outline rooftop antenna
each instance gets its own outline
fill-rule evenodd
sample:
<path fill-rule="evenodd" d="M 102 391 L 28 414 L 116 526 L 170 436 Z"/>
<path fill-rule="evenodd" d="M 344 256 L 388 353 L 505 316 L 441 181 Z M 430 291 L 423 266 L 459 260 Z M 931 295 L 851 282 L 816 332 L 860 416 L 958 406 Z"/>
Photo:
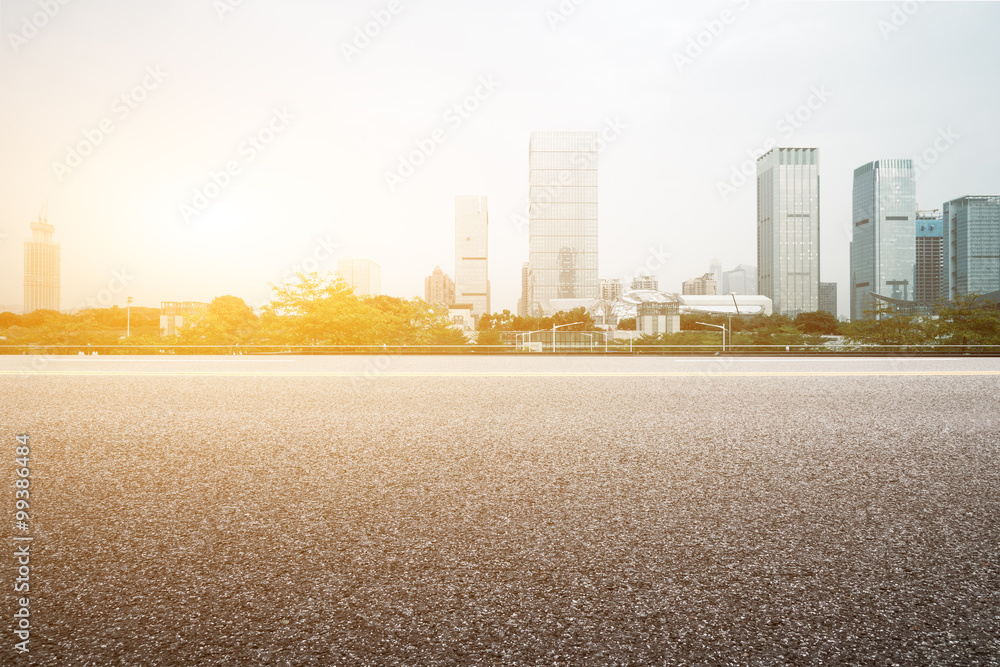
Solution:
<path fill-rule="evenodd" d="M 39 214 L 39 218 L 38 219 L 40 223 L 47 224 L 47 219 L 48 199 L 46 199 L 42 209 Z"/>

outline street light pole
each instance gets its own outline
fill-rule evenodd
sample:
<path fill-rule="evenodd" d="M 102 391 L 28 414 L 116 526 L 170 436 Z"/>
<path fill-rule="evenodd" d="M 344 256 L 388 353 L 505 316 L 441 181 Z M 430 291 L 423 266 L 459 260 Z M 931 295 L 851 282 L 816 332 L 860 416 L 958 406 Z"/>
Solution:
<path fill-rule="evenodd" d="M 722 343 L 722 352 L 726 351 L 726 325 L 718 325 L 700 322 L 697 322 L 697 324 L 721 329 L 723 334 Z"/>
<path fill-rule="evenodd" d="M 130 339 L 130 306 L 133 301 L 133 297 L 129 296 L 127 299 L 127 330 L 126 339 Z"/>
<path fill-rule="evenodd" d="M 559 325 L 553 325 L 552 334 L 553 332 L 553 352 L 557 351 L 556 350 L 556 329 L 560 328 L 577 325 L 578 324 L 582 324 L 585 322 L 576 322 L 572 323 Z"/>

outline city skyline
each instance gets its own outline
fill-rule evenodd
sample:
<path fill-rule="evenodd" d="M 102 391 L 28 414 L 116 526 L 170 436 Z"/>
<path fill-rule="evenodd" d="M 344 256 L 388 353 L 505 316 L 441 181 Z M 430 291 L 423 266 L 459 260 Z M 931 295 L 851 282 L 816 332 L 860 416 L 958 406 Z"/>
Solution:
<path fill-rule="evenodd" d="M 10 39 L 39 9 L 34 1 L 12 0 L 1 7 L 5 48 L 0 49 L 0 83 L 9 94 L 0 114 L 0 139 L 5 147 L 0 178 L 0 306 L 21 307 L 22 240 L 46 197 L 63 246 L 64 309 L 89 302 L 120 275 L 114 303 L 154 306 L 166 297 L 197 301 L 232 293 L 255 305 L 270 297 L 269 283 L 310 266 L 333 272 L 338 256 L 370 257 L 384 267 L 384 293 L 420 297 L 426 272 L 437 263 L 448 271 L 451 203 L 456 192 L 486 192 L 493 212 L 490 239 L 494 310 L 515 309 L 528 242 L 525 152 L 531 132 L 546 128 L 600 133 L 600 278 L 627 278 L 651 265 L 662 286 L 674 291 L 716 257 L 726 266 L 755 263 L 754 160 L 767 146 L 817 146 L 823 150 L 822 280 L 848 285 L 852 169 L 884 155 L 913 158 L 918 166 L 917 204 L 924 210 L 972 194 L 995 193 L 1000 137 L 988 109 L 997 108 L 999 94 L 976 74 L 1000 64 L 991 36 L 1000 14 L 993 3 L 931 3 L 895 20 L 892 3 L 732 3 L 733 20 L 713 35 L 722 8 L 646 3 L 624 9 L 585 4 L 566 17 L 553 8 L 517 1 L 502 9 L 454 5 L 451 19 L 467 28 L 458 34 L 441 24 L 439 11 L 407 5 L 362 48 L 354 46 L 355 31 L 372 21 L 371 11 L 291 2 L 278 12 L 248 2 L 221 16 L 205 3 L 179 2 L 166 9 L 106 1 L 64 6 L 25 43 Z M 960 30 L 969 37 L 943 55 L 925 49 L 941 30 Z M 524 45 L 518 57 L 498 56 L 511 41 Z M 840 289 L 839 311 L 847 313 L 848 289 Z M 897 99 L 920 99 L 900 115 Z"/>

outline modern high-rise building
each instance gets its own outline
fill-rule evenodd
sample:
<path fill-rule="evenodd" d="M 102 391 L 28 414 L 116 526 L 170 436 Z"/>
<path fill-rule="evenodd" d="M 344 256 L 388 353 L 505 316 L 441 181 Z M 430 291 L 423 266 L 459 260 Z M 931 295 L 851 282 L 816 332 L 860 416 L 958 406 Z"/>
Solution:
<path fill-rule="evenodd" d="M 490 290 L 488 275 L 488 209 L 486 196 L 471 195 L 473 196 L 455 196 L 455 302 L 471 304 L 474 317 L 478 319 L 482 315 L 491 313 Z"/>
<path fill-rule="evenodd" d="M 943 205 L 944 243 L 944 284 L 947 292 L 942 296 L 950 300 L 969 294 L 985 294 L 1000 290 L 1000 195 L 987 196 L 968 196 L 948 202 Z"/>
<path fill-rule="evenodd" d="M 830 313 L 833 317 L 838 318 L 838 291 L 836 282 L 821 282 L 819 290 L 819 306 L 818 310 Z"/>
<path fill-rule="evenodd" d="M 620 298 L 624 291 L 622 283 L 620 279 L 601 279 L 600 283 L 601 287 L 601 300 L 609 303 L 616 301 Z"/>
<path fill-rule="evenodd" d="M 682 288 L 683 295 L 715 295 L 716 291 L 715 274 L 710 272 L 684 282 Z"/>
<path fill-rule="evenodd" d="M 529 146 L 529 282 L 528 311 L 531 316 L 552 315 L 556 309 L 552 301 L 558 299 L 597 299 L 601 296 L 598 272 L 598 134 L 593 132 L 533 132 Z"/>
<path fill-rule="evenodd" d="M 523 262 L 521 269 L 521 294 L 518 301 L 517 314 L 520 317 L 524 317 L 528 316 L 528 291 L 530 270 L 530 266 L 528 262 Z"/>
<path fill-rule="evenodd" d="M 632 278 L 630 289 L 633 290 L 658 290 L 658 279 L 656 276 L 648 275 L 637 275 Z"/>
<path fill-rule="evenodd" d="M 915 272 L 914 299 L 918 306 L 932 306 L 943 298 L 944 270 L 944 226 L 938 211 L 926 213 L 918 212 L 916 222 L 915 245 Z"/>
<path fill-rule="evenodd" d="M 380 266 L 371 260 L 342 258 L 338 260 L 337 275 L 354 288 L 354 292 L 356 296 L 375 295 L 381 294 L 381 271 Z"/>
<path fill-rule="evenodd" d="M 757 160 L 758 281 L 759 293 L 771 299 L 774 313 L 793 316 L 798 313 L 817 311 L 819 304 L 820 248 L 820 189 L 818 148 L 773 148 Z"/>
<path fill-rule="evenodd" d="M 723 273 L 722 286 L 721 294 L 754 295 L 758 294 L 757 287 L 757 267 L 751 265 L 739 264 L 732 270 Z"/>
<path fill-rule="evenodd" d="M 437 304 L 450 305 L 455 303 L 455 282 L 442 270 L 440 266 L 436 266 L 434 270 L 430 276 L 425 277 L 425 301 L 430 304 Z"/>
<path fill-rule="evenodd" d="M 723 266 L 721 260 L 717 259 L 713 259 L 710 264 L 710 271 L 714 276 L 717 289 L 721 287 L 723 283 Z"/>
<path fill-rule="evenodd" d="M 47 208 L 39 215 L 38 219 L 31 224 L 33 239 L 24 243 L 24 257 L 23 310 L 25 314 L 41 309 L 59 310 L 61 301 L 60 281 L 61 249 L 59 244 L 53 241 L 54 226 L 48 223 L 46 214 Z"/>
<path fill-rule="evenodd" d="M 851 320 L 861 319 L 874 306 L 872 294 L 905 301 L 914 301 L 915 238 L 914 231 L 917 204 L 915 173 L 911 159 L 889 159 L 873 161 L 854 170 L 853 195 L 853 233 L 851 247 L 851 281 L 850 286 Z"/>

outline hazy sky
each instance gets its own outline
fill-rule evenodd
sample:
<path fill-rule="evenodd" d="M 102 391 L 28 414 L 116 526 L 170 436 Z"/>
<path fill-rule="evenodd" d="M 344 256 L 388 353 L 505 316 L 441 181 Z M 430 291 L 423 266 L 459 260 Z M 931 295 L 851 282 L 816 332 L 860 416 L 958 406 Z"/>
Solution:
<path fill-rule="evenodd" d="M 664 290 L 679 291 L 683 280 L 706 272 L 715 256 L 728 268 L 757 262 L 754 172 L 741 187 L 732 172 L 768 145 L 820 147 L 822 280 L 839 282 L 840 312 L 846 314 L 852 170 L 876 158 L 926 158 L 917 186 L 921 209 L 968 194 L 1000 194 L 1000 39 L 1000 5 L 989 2 L 691 2 L 578 0 L 483 2 L 432 0 L 352 2 L 249 0 L 1 0 L 0 13 L 0 308 L 21 307 L 24 242 L 44 201 L 62 247 L 63 310 L 113 295 L 113 303 L 158 306 L 161 300 L 201 300 L 232 293 L 255 305 L 269 297 L 271 283 L 298 267 L 334 270 L 336 255 L 372 259 L 381 265 L 384 293 L 423 297 L 423 280 L 437 264 L 454 275 L 454 196 L 485 193 L 490 209 L 490 271 L 494 310 L 517 307 L 521 263 L 527 260 L 527 226 L 517 222 L 526 211 L 528 135 L 535 130 L 604 130 L 610 139 L 600 159 L 600 274 L 625 279 L 648 265 Z M 411 174 L 399 166 L 423 145 Z"/>

